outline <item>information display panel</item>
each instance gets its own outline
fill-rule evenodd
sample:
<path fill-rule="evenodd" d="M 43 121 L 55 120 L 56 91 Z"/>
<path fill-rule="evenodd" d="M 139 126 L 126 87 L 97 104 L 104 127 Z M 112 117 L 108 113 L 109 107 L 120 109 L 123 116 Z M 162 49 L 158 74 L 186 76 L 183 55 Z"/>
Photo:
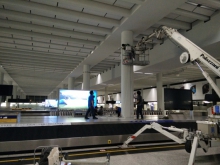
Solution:
<path fill-rule="evenodd" d="M 58 106 L 58 100 L 54 99 L 46 99 L 45 102 L 45 107 L 50 108 L 57 108 Z"/>
<path fill-rule="evenodd" d="M 79 109 L 87 109 L 88 107 L 88 98 L 90 95 L 90 91 L 88 90 L 66 90 L 62 89 L 60 90 L 59 91 L 59 95 L 58 108 L 61 109 L 72 109 L 70 110 Z M 97 104 L 97 91 L 93 91 L 94 99 L 94 106 L 98 105 Z"/>

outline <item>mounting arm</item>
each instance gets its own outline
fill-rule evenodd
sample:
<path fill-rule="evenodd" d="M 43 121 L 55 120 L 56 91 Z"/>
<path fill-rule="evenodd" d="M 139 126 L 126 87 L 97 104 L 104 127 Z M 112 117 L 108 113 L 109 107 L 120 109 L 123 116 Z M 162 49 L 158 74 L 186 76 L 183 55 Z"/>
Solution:
<path fill-rule="evenodd" d="M 218 76 L 220 76 L 220 62 L 206 52 L 188 39 L 182 35 L 175 29 L 166 27 L 167 26 L 162 26 L 162 27 L 154 31 L 152 34 L 147 37 L 146 36 L 141 39 L 142 40 L 137 43 L 137 46 L 145 44 L 150 40 L 150 38 L 154 36 L 154 35 L 159 39 L 161 39 L 165 37 L 169 37 L 168 38 L 179 46 L 183 48 L 186 52 L 183 52 L 180 57 L 180 62 L 184 64 L 189 62 L 196 63 L 202 72 L 203 76 L 205 77 L 217 94 L 220 98 L 220 91 L 216 85 L 210 77 L 208 73 L 204 71 L 203 70 L 199 64 L 199 62 L 203 63 L 206 66 L 211 70 Z"/>
<path fill-rule="evenodd" d="M 124 142 L 122 146 L 119 147 L 123 148 L 127 148 L 129 143 L 132 141 L 143 132 L 147 129 L 153 129 L 157 131 L 171 139 L 180 144 L 185 143 L 186 139 L 186 138 L 188 135 L 188 130 L 186 129 L 181 129 L 173 127 L 164 127 L 157 123 L 153 122 L 153 123 L 149 125 L 147 124 L 144 126 L 134 134 L 132 136 L 128 137 L 128 139 Z M 169 131 L 171 131 L 183 133 L 183 139 L 181 139 L 177 137 L 171 133 L 163 129 L 171 130 Z"/>

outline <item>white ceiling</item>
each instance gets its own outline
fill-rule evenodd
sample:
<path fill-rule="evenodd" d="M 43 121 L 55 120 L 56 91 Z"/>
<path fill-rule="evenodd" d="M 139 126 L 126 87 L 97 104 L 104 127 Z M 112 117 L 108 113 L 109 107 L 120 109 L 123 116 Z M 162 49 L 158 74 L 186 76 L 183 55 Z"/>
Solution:
<path fill-rule="evenodd" d="M 216 0 L 156 0 L 46 0 L 0 0 L 0 59 L 1 71 L 5 73 L 4 83 L 7 84 L 12 80 L 14 85 L 18 85 L 23 92 L 27 95 L 48 95 L 55 89 L 62 86 L 67 83 L 68 77 L 76 77 L 76 83 L 82 83 L 82 69 L 84 64 L 89 64 L 91 67 L 91 78 L 102 72 L 120 64 L 120 52 L 121 32 L 125 30 L 132 30 L 134 33 L 134 42 L 138 41 L 143 35 L 148 35 L 152 33 L 153 29 L 161 25 L 165 25 L 176 28 L 182 32 L 192 29 L 193 30 L 197 22 L 206 21 L 210 19 L 217 13 L 220 8 L 220 2 Z M 194 80 L 203 78 L 199 70 L 194 66 L 189 65 L 185 66 L 180 65 L 177 54 L 171 58 L 156 60 L 161 57 L 152 57 L 152 63 L 147 67 L 139 68 L 140 72 L 163 73 L 163 84 L 169 84 Z M 156 81 L 155 74 L 150 75 L 135 73 L 134 89 L 144 88 L 156 85 Z M 109 91 L 117 92 L 120 91 L 120 78 L 108 81 L 105 85 L 101 84 L 92 87 L 97 90 L 102 90 L 108 84 Z M 161 41 L 155 40 L 147 45 L 155 52 L 163 47 L 168 50 L 173 48 L 164 45 L 169 44 L 167 40 L 163 46 L 158 46 Z M 216 42 L 203 48 L 208 52 L 215 54 L 220 54 L 219 43 L 217 39 Z M 215 76 L 214 74 L 210 72 L 211 76 Z"/>

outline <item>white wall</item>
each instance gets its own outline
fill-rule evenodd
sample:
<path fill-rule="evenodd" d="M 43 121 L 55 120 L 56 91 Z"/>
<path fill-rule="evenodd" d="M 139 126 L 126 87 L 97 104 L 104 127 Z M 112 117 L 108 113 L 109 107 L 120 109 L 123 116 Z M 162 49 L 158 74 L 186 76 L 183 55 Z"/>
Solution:
<path fill-rule="evenodd" d="M 98 76 L 91 79 L 90 80 L 90 87 L 94 86 L 98 84 L 105 83 L 105 82 L 116 78 L 120 76 L 121 72 L 121 67 L 119 66 L 115 66 L 115 68 L 111 68 L 111 71 L 110 69 L 107 71 L 98 75 Z"/>
<path fill-rule="evenodd" d="M 150 88 L 152 89 L 147 89 L 143 90 L 143 92 L 142 96 L 145 101 L 157 101 L 157 89 L 155 88 Z"/>

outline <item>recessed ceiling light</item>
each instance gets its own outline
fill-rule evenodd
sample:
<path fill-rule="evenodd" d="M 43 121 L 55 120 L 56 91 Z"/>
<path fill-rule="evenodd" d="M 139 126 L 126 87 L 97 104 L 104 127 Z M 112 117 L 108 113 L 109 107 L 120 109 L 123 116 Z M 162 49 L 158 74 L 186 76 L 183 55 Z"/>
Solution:
<path fill-rule="evenodd" d="M 152 73 L 143 73 L 146 74 L 154 74 Z"/>

